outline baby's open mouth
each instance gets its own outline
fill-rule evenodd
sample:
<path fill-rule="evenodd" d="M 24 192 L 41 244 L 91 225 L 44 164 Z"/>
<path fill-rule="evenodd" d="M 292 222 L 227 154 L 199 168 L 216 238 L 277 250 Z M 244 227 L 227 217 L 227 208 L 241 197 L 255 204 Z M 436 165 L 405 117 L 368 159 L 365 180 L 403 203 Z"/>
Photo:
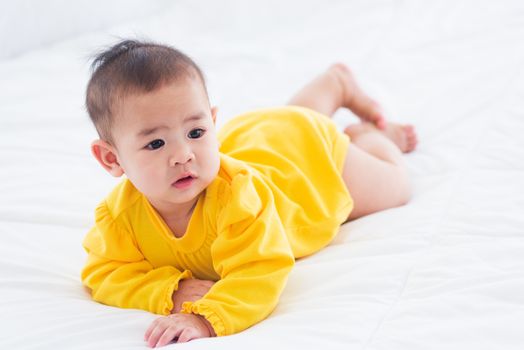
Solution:
<path fill-rule="evenodd" d="M 184 188 L 189 187 L 192 183 L 194 179 L 194 177 L 190 175 L 179 179 L 173 183 L 173 187 L 174 186 L 177 188 Z"/>
<path fill-rule="evenodd" d="M 175 183 L 183 182 L 188 180 L 192 179 L 192 176 L 189 176 L 182 178 L 176 181 Z"/>

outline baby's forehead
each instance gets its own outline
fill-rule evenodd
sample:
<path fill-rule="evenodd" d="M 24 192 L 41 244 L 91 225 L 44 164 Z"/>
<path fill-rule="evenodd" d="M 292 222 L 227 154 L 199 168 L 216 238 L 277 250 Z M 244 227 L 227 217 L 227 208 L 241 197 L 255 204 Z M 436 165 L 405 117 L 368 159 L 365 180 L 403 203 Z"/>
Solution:
<path fill-rule="evenodd" d="M 138 87 L 123 87 L 120 92 L 120 98 L 123 103 L 129 102 L 130 99 L 141 99 L 159 97 L 162 91 L 166 94 L 178 92 L 178 93 L 195 94 L 204 94 L 207 100 L 207 93 L 205 85 L 199 77 L 195 75 L 187 75 L 166 81 L 158 84 L 150 88 Z"/>
<path fill-rule="evenodd" d="M 116 109 L 114 124 L 121 126 L 124 124 L 132 123 L 128 126 L 145 126 L 158 124 L 164 122 L 169 122 L 175 125 L 180 125 L 210 117 L 210 105 L 205 88 L 202 83 L 198 78 L 189 78 L 182 80 L 182 79 L 164 84 L 150 91 L 137 91 L 131 92 L 120 98 L 120 102 Z"/>
<path fill-rule="evenodd" d="M 202 93 L 207 97 L 203 83 L 196 77 L 182 77 L 159 83 L 155 86 L 145 88 L 141 86 L 128 86 L 122 85 L 116 92 L 113 97 L 113 102 L 116 108 L 120 108 L 135 104 L 140 101 L 155 100 L 166 96 L 178 94 L 185 94 L 189 95 L 193 94 Z"/>

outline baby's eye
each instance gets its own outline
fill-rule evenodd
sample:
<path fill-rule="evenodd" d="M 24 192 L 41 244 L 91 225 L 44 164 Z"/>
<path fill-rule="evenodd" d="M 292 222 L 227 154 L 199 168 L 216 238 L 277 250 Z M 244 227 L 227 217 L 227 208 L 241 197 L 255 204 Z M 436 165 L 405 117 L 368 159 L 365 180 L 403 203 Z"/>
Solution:
<path fill-rule="evenodd" d="M 160 139 L 156 139 L 147 145 L 146 147 L 151 150 L 155 150 L 163 146 L 165 143 L 164 141 Z"/>
<path fill-rule="evenodd" d="M 202 129 L 194 129 L 190 131 L 188 135 L 190 139 L 191 138 L 194 139 L 202 137 L 205 131 Z"/>

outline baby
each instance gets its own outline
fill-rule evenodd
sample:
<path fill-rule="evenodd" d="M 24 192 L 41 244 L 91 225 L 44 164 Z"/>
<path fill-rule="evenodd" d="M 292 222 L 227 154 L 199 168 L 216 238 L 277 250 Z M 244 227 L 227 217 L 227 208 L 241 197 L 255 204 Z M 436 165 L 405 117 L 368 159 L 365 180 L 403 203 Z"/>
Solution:
<path fill-rule="evenodd" d="M 344 64 L 335 64 L 299 91 L 286 106 L 252 111 L 232 119 L 217 134 L 214 128 L 218 110 L 210 105 L 202 72 L 190 58 L 174 48 L 154 43 L 124 40 L 96 56 L 86 95 L 87 110 L 101 138 L 92 142 L 91 151 L 102 167 L 115 177 L 127 176 L 96 209 L 95 225 L 83 241 L 89 257 L 80 277 L 97 302 L 124 308 L 138 308 L 165 316 L 154 321 L 145 333 L 145 341 L 153 347 L 205 337 L 220 336 L 237 333 L 266 318 L 276 306 L 296 258 L 307 256 L 328 245 L 344 222 L 385 209 L 405 204 L 410 199 L 410 186 L 402 154 L 413 150 L 418 142 L 412 126 L 386 123 L 377 104 L 359 89 L 349 69 Z M 329 117 L 340 107 L 349 108 L 363 123 L 348 126 L 342 134 Z"/>

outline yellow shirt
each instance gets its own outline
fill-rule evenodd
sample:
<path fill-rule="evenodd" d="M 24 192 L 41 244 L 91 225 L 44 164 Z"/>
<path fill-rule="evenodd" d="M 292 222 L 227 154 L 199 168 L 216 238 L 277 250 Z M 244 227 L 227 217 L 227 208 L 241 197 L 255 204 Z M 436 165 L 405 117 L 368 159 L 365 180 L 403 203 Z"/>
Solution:
<path fill-rule="evenodd" d="M 216 178 L 201 195 L 193 212 L 185 236 L 177 239 L 146 198 L 126 179 L 96 208 L 96 223 L 84 239 L 84 247 L 88 253 L 88 260 L 82 272 L 82 280 L 92 291 L 93 298 L 101 303 L 126 308 L 139 308 L 159 314 L 169 314 L 173 306 L 171 297 L 181 279 L 193 277 L 218 281 L 201 300 L 184 303 L 182 312 L 201 314 L 209 321 L 218 336 L 236 333 L 264 319 L 274 309 L 296 258 L 313 253 L 329 243 L 352 208 L 352 201 L 340 175 L 349 139 L 338 131 L 330 119 L 311 110 L 297 107 L 284 107 L 251 112 L 237 117 L 223 127 L 218 135 L 221 143 L 220 169 Z"/>

